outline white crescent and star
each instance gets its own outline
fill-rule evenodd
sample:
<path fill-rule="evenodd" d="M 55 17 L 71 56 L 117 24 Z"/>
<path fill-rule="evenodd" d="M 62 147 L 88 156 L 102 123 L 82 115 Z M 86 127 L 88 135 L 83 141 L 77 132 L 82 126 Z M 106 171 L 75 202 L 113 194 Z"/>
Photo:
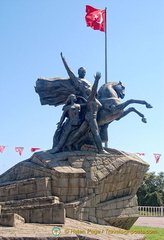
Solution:
<path fill-rule="evenodd" d="M 103 13 L 99 12 L 98 13 L 94 15 L 95 19 L 95 20 L 99 20 L 98 19 L 100 16 L 100 20 L 99 21 L 95 21 L 100 24 L 104 21 L 103 20 L 102 14 Z M 98 16 L 98 14 L 99 14 L 99 15 Z"/>

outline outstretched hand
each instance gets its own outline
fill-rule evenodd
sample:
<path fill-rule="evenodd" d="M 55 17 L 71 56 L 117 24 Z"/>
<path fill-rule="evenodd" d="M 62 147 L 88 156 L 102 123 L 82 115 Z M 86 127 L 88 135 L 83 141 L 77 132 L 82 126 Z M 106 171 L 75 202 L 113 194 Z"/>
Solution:
<path fill-rule="evenodd" d="M 146 106 L 148 108 L 153 108 L 153 106 L 152 105 L 147 103 Z"/>
<path fill-rule="evenodd" d="M 101 73 L 100 72 L 96 72 L 96 76 L 94 76 L 96 80 L 99 80 L 101 77 Z"/>

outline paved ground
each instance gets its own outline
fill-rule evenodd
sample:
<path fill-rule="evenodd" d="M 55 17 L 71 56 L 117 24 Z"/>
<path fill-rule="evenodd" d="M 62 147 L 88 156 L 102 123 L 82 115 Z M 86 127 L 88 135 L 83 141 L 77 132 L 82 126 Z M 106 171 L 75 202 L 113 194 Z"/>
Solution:
<path fill-rule="evenodd" d="M 91 237 L 88 239 L 93 239 L 106 240 L 110 239 L 115 240 L 142 240 L 146 237 L 143 236 L 140 231 L 135 234 L 131 234 L 131 232 L 120 232 L 118 228 L 116 228 L 108 226 L 104 226 L 91 223 L 87 222 L 81 222 L 71 219 L 66 218 L 66 224 L 63 226 L 58 226 L 61 230 L 61 234 L 62 240 L 64 236 L 67 236 L 66 240 L 71 238 L 67 238 L 69 237 L 75 237 L 71 239 L 78 239 L 76 235 L 81 235 Z M 0 240 L 5 238 L 2 237 L 8 237 L 4 239 L 10 240 L 10 239 L 14 240 L 19 238 L 20 237 L 31 237 L 34 239 L 47 239 L 43 237 L 53 237 L 52 233 L 52 229 L 56 226 L 55 225 L 37 224 L 31 224 L 25 223 L 27 224 L 23 224 L 16 226 L 18 227 L 4 227 L 0 226 Z M 140 226 L 142 231 L 142 226 L 144 226 L 164 228 L 164 217 L 141 217 L 135 222 L 134 226 Z"/>
<path fill-rule="evenodd" d="M 129 231 L 121 230 L 117 228 L 105 225 L 100 225 L 87 222 L 82 222 L 67 218 L 64 226 L 58 226 L 47 224 L 49 225 L 43 224 L 31 224 L 27 223 L 23 224 L 20 224 L 15 227 L 4 227 L 0 226 L 0 240 L 22 240 L 26 238 L 24 237 L 32 237 L 32 239 L 39 240 L 46 240 L 51 237 L 53 237 L 52 230 L 55 227 L 59 227 L 61 231 L 60 236 L 58 237 L 62 237 L 62 240 L 66 239 L 75 240 L 80 239 L 76 236 L 84 236 L 89 238 L 86 239 L 90 240 L 143 240 L 145 239 L 145 235 L 139 231 L 134 234 L 133 234 Z M 87 238 L 79 238 L 81 239 L 85 239 Z"/>
<path fill-rule="evenodd" d="M 137 221 L 135 222 L 134 226 L 146 226 L 151 227 L 164 228 L 164 217 L 139 217 Z"/>

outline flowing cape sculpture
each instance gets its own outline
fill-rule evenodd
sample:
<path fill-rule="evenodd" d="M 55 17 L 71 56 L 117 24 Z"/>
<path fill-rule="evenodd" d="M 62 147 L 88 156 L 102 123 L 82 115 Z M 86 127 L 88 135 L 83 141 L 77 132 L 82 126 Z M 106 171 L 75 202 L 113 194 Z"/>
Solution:
<path fill-rule="evenodd" d="M 102 142 L 107 142 L 108 140 L 107 129 L 109 124 L 115 120 L 119 120 L 131 112 L 134 112 L 141 117 L 142 122 L 146 123 L 147 121 L 144 115 L 133 107 L 124 110 L 128 105 L 133 103 L 142 104 L 149 108 L 153 108 L 150 104 L 143 100 L 138 100 L 130 99 L 123 103 L 120 102 L 119 98 L 123 99 L 125 95 L 125 86 L 120 82 L 109 82 L 100 87 L 97 93 L 98 84 L 101 74 L 97 72 L 93 86 L 84 78 L 86 73 L 85 69 L 82 67 L 78 69 L 78 78 L 69 67 L 61 52 L 61 57 L 69 77 L 68 79 L 60 78 L 37 78 L 35 90 L 39 94 L 41 103 L 43 105 L 47 104 L 56 106 L 64 104 L 63 113 L 53 138 L 53 148 L 51 153 L 56 153 L 62 151 L 67 151 L 80 150 L 83 145 L 86 144 L 94 145 L 97 149 L 98 153 L 106 153 L 102 146 Z"/>

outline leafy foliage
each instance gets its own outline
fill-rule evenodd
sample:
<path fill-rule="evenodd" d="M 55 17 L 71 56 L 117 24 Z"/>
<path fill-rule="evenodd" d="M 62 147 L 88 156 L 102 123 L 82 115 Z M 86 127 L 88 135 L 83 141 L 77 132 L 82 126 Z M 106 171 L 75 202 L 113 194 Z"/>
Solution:
<path fill-rule="evenodd" d="M 160 172 L 157 176 L 154 171 L 149 173 L 146 173 L 142 183 L 140 187 L 137 192 L 139 206 L 163 206 L 164 204 L 164 172 Z"/>

